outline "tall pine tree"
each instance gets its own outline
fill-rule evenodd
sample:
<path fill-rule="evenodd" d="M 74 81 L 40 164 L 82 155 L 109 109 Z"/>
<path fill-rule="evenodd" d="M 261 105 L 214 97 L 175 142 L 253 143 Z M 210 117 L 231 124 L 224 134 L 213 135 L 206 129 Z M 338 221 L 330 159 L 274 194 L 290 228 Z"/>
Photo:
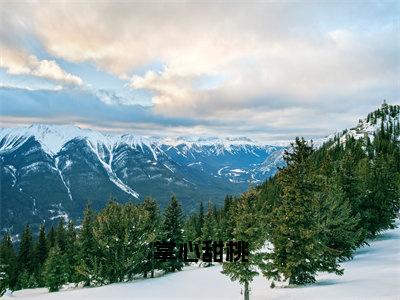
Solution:
<path fill-rule="evenodd" d="M 223 264 L 223 269 L 222 273 L 230 277 L 230 280 L 237 281 L 244 286 L 244 300 L 249 300 L 250 294 L 250 284 L 253 280 L 253 278 L 259 274 L 259 270 L 264 267 L 263 259 L 264 255 L 261 249 L 265 242 L 267 234 L 263 225 L 265 222 L 265 217 L 260 208 L 258 199 L 259 194 L 256 190 L 252 188 L 241 196 L 231 207 L 231 217 L 233 221 L 233 229 L 232 234 L 234 242 L 244 242 L 248 243 L 247 251 L 242 251 L 241 255 L 247 255 L 248 261 L 249 262 L 237 261 L 230 262 L 226 260 Z"/>
<path fill-rule="evenodd" d="M 146 197 L 142 205 L 144 210 L 149 213 L 149 220 L 145 230 L 147 231 L 148 235 L 148 239 L 145 243 L 151 247 L 146 247 L 146 257 L 142 265 L 142 269 L 145 279 L 150 271 L 150 278 L 154 278 L 154 271 L 158 266 L 158 261 L 155 260 L 153 256 L 154 250 L 154 243 L 160 236 L 160 224 L 161 220 L 159 208 L 157 203 L 153 198 Z"/>
<path fill-rule="evenodd" d="M 18 287 L 23 288 L 31 287 L 30 276 L 34 270 L 34 260 L 33 243 L 31 230 L 29 224 L 27 224 L 24 229 L 22 234 L 21 241 L 18 254 L 18 274 L 19 272 Z"/>
<path fill-rule="evenodd" d="M 174 194 L 165 211 L 163 221 L 161 232 L 161 236 L 164 241 L 172 242 L 175 243 L 174 253 L 177 259 L 167 261 L 162 263 L 161 269 L 167 272 L 172 272 L 181 270 L 183 266 L 183 262 L 178 258 L 178 247 L 183 241 L 183 214 L 181 206 Z"/>
<path fill-rule="evenodd" d="M 46 287 L 48 287 L 50 292 L 58 291 L 61 286 L 67 282 L 68 278 L 68 264 L 67 260 L 65 256 L 61 251 L 58 245 L 57 245 L 50 249 L 49 254 L 44 266 L 43 275 Z"/>
<path fill-rule="evenodd" d="M 89 286 L 93 277 L 94 272 L 95 258 L 97 249 L 97 245 L 94 236 L 93 231 L 95 219 L 95 214 L 92 209 L 90 205 L 87 205 L 84 211 L 84 218 L 82 224 L 82 228 L 79 235 L 78 242 L 78 262 L 77 271 L 80 277 L 79 278 L 83 281 L 86 286 Z"/>
<path fill-rule="evenodd" d="M 269 238 L 273 245 L 273 251 L 267 255 L 270 262 L 269 266 L 265 269 L 265 274 L 277 280 L 284 279 L 289 279 L 289 284 L 303 284 L 315 282 L 315 276 L 318 271 L 324 271 L 340 273 L 335 255 L 329 255 L 329 249 L 322 242 L 324 232 L 319 223 L 319 217 L 316 217 L 315 212 L 320 205 L 319 197 L 317 196 L 318 186 L 315 182 L 314 171 L 309 163 L 309 159 L 314 149 L 303 139 L 296 138 L 291 150 L 285 152 L 284 158 L 288 167 L 279 172 L 277 180 L 281 188 L 280 202 L 274 208 L 272 212 L 273 216 L 268 220 L 272 221 Z"/>

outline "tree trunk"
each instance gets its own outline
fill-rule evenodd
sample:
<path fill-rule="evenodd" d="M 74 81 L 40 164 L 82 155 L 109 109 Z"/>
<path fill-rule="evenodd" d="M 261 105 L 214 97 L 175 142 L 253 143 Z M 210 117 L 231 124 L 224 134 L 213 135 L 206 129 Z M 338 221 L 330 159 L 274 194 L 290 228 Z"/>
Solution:
<path fill-rule="evenodd" d="M 247 281 L 244 286 L 244 300 L 249 300 L 249 284 Z"/>

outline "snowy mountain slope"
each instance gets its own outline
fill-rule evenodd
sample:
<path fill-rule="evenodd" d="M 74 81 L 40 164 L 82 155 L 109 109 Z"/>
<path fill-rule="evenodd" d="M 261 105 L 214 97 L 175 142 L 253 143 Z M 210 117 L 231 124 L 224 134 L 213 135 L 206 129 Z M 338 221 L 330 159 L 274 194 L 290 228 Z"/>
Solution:
<path fill-rule="evenodd" d="M 27 127 L 0 130 L 0 140 L 1 218 L 1 228 L 8 228 L 18 232 L 23 222 L 28 221 L 33 224 L 56 219 L 60 215 L 79 218 L 83 208 L 89 200 L 96 209 L 102 208 L 111 195 L 122 202 L 129 201 L 140 201 L 147 196 L 154 196 L 163 208 L 174 192 L 183 203 L 184 209 L 188 212 L 197 208 L 199 201 L 209 201 L 221 202 L 227 193 L 235 194 L 244 191 L 248 185 L 248 181 L 261 182 L 275 173 L 273 168 L 270 172 L 260 172 L 257 168 L 268 156 L 283 148 L 276 146 L 263 145 L 245 138 L 233 139 L 203 138 L 182 138 L 172 139 L 143 137 L 130 134 L 118 135 L 110 135 L 69 125 L 34 125 Z"/>
<path fill-rule="evenodd" d="M 280 288 L 270 289 L 270 283 L 265 278 L 258 276 L 251 285 L 250 300 L 260 300 L 264 299 L 277 300 L 291 299 L 296 300 L 340 300 L 344 299 L 351 300 L 361 299 L 370 300 L 393 300 L 400 299 L 400 240 L 400 227 L 383 233 L 377 240 L 371 242 L 369 246 L 362 248 L 357 251 L 353 260 L 341 264 L 345 269 L 344 276 L 337 276 L 333 274 L 319 274 L 316 284 L 298 288 Z M 3 299 L 29 300 L 33 299 L 54 300 L 63 300 L 67 299 L 82 300 L 100 299 L 104 300 L 119 299 L 163 300 L 168 299 L 206 299 L 210 300 L 217 299 L 243 299 L 241 292 L 241 287 L 237 282 L 232 282 L 225 276 L 220 273 L 221 266 L 206 268 L 188 267 L 183 271 L 152 279 L 141 279 L 127 283 L 114 284 L 95 288 L 73 288 L 54 293 L 48 293 L 45 288 L 23 290 L 3 296 Z"/>
<path fill-rule="evenodd" d="M 339 142 L 344 143 L 346 139 L 352 137 L 356 139 L 368 138 L 372 141 L 374 138 L 375 134 L 383 128 L 392 127 L 397 134 L 395 134 L 395 138 L 400 141 L 400 105 L 389 105 L 384 102 L 380 108 L 370 113 L 366 118 L 360 119 L 358 123 L 355 127 L 345 130 L 341 132 L 337 132 L 326 137 L 318 140 L 313 144 L 317 147 L 321 146 L 324 143 L 335 138 L 335 137 L 339 137 Z"/>

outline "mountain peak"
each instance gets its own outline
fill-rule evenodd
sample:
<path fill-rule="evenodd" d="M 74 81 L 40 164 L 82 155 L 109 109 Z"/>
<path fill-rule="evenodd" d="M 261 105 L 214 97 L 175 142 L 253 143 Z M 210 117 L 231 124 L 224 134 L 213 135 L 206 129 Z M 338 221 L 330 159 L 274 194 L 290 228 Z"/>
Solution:
<path fill-rule="evenodd" d="M 232 146 L 242 147 L 243 146 L 266 146 L 266 144 L 260 143 L 245 137 L 227 137 L 205 136 L 182 136 L 174 138 L 164 137 L 146 137 L 129 133 L 118 135 L 107 134 L 87 128 L 82 128 L 75 125 L 62 125 L 42 124 L 38 123 L 26 127 L 6 128 L 0 129 L 0 151 L 8 150 L 20 146 L 30 137 L 34 137 L 48 154 L 53 155 L 57 154 L 68 141 L 78 138 L 87 140 L 95 149 L 99 144 L 104 145 L 108 148 L 112 148 L 113 146 L 121 143 L 125 143 L 131 146 L 140 146 L 144 145 L 153 150 L 160 145 L 166 145 L 174 147 L 179 145 L 183 145 L 189 148 L 195 147 L 212 146 L 221 150 L 230 150 Z"/>
<path fill-rule="evenodd" d="M 109 138 L 101 133 L 90 129 L 83 129 L 74 125 L 62 125 L 40 124 L 33 124 L 27 127 L 6 128 L 0 129 L 0 140 L 2 141 L 0 145 L 0 150 L 6 150 L 20 146 L 29 138 L 33 137 L 41 144 L 45 151 L 50 154 L 54 154 L 58 153 L 65 143 L 76 138 L 83 138 L 95 141 L 102 141 L 107 144 Z"/>

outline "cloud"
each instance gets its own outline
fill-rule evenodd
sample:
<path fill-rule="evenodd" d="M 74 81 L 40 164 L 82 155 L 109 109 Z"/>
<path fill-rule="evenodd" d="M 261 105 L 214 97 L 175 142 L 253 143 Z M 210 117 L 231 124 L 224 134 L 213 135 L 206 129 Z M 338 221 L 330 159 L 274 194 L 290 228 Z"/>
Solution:
<path fill-rule="evenodd" d="M 9 74 L 16 75 L 29 75 L 54 81 L 60 83 L 70 85 L 82 85 L 83 83 L 82 79 L 75 75 L 69 73 L 64 70 L 53 60 L 40 60 L 34 55 L 30 55 L 27 53 L 18 49 L 12 49 L 2 46 L 0 49 L 0 67 L 6 69 Z"/>
<path fill-rule="evenodd" d="M 126 105 L 128 106 L 115 105 L 100 100 L 98 94 L 88 90 L 82 89 L 66 88 L 59 90 L 33 90 L 10 87 L 0 87 L 0 96 L 1 126 L 12 126 L 16 124 L 43 123 L 70 124 L 84 124 L 107 131 L 116 131 L 125 132 L 137 129 L 144 134 L 162 132 L 162 128 L 169 127 L 188 127 L 200 125 L 191 119 L 161 117 L 153 114 L 150 108 L 139 105 Z M 113 98 L 119 98 L 115 94 Z"/>
<path fill-rule="evenodd" d="M 24 35 L 34 36 L 51 56 L 75 63 L 89 63 L 126 81 L 128 86 L 134 90 L 144 90 L 150 95 L 153 106 L 149 108 L 152 118 L 190 120 L 197 125 L 188 125 L 189 130 L 196 126 L 198 131 L 226 132 L 239 130 L 245 133 L 267 131 L 291 137 L 299 133 L 320 135 L 351 125 L 353 120 L 373 109 L 385 98 L 390 102 L 399 102 L 400 45 L 398 41 L 398 21 L 399 7 L 396 1 L 377 3 L 372 1 L 339 3 L 327 2 L 219 2 L 215 4 L 195 2 L 106 2 L 87 2 L 33 2 L 5 5 L 4 22 L 13 26 L 16 37 L 11 37 L 5 32 L 0 38 L 24 48 Z M 99 91 L 97 97 L 109 106 L 124 106 L 132 101 L 118 97 L 106 91 Z M 34 73 L 28 63 L 19 63 L 7 68 L 21 73 L 28 64 L 28 72 Z M 55 73 L 55 68 L 48 67 L 38 74 Z M 164 67 L 152 67 L 156 61 Z"/>

